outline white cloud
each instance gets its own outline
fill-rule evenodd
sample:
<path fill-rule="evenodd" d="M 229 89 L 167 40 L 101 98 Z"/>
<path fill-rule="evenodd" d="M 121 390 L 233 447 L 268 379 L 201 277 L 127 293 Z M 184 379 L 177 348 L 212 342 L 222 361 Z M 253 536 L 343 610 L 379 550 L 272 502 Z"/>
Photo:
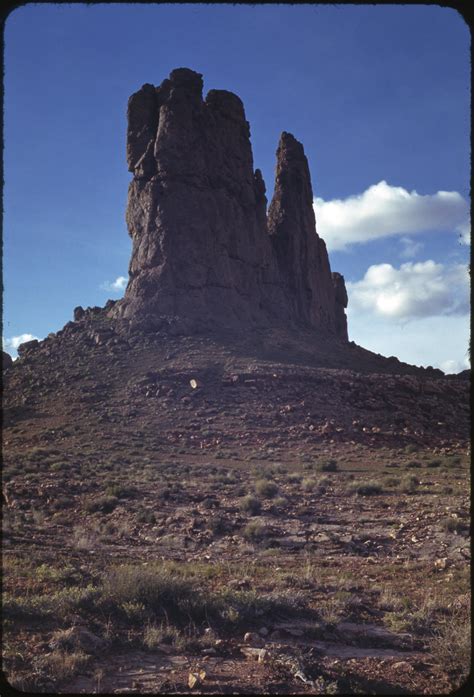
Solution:
<path fill-rule="evenodd" d="M 409 262 L 402 264 L 398 270 L 388 263 L 370 266 L 361 281 L 347 283 L 349 302 L 348 314 L 367 312 L 376 316 L 389 318 L 399 321 L 406 321 L 417 318 L 434 316 L 468 314 L 469 310 L 469 279 L 467 267 L 461 264 L 444 265 L 429 260 L 417 263 Z"/>
<path fill-rule="evenodd" d="M 355 311 L 351 317 L 349 323 L 349 338 L 365 348 L 385 356 L 395 355 L 399 360 L 413 365 L 432 366 L 449 373 L 458 372 L 470 367 L 468 353 L 470 330 L 469 316 L 441 316 L 420 318 L 416 322 L 400 323 L 386 317 L 381 317 Z"/>
<path fill-rule="evenodd" d="M 416 241 L 409 237 L 403 237 L 399 240 L 403 247 L 399 255 L 404 258 L 411 258 L 415 257 L 418 253 L 424 247 L 423 243 Z"/>
<path fill-rule="evenodd" d="M 16 351 L 20 344 L 39 338 L 37 336 L 27 333 L 8 338 L 2 337 L 3 348 L 8 351 L 12 349 Z"/>
<path fill-rule="evenodd" d="M 449 359 L 442 362 L 440 366 L 441 370 L 447 374 L 455 374 L 467 369 L 470 368 L 469 360 L 467 358 L 463 360 L 457 360 Z"/>
<path fill-rule="evenodd" d="M 390 186 L 386 181 L 381 181 L 360 194 L 349 197 L 343 200 L 337 199 L 326 201 L 321 198 L 316 198 L 313 203 L 316 217 L 318 233 L 324 239 L 329 250 L 342 250 L 355 243 L 362 243 L 381 238 L 435 231 L 451 231 L 458 234 L 462 243 L 469 244 L 468 231 L 470 227 L 468 202 L 457 192 L 440 191 L 431 195 L 420 195 L 415 191 L 409 192 L 401 187 Z"/>
<path fill-rule="evenodd" d="M 101 285 L 101 289 L 109 291 L 118 292 L 122 292 L 126 287 L 128 282 L 127 278 L 123 276 L 119 276 L 112 282 L 105 282 Z"/>

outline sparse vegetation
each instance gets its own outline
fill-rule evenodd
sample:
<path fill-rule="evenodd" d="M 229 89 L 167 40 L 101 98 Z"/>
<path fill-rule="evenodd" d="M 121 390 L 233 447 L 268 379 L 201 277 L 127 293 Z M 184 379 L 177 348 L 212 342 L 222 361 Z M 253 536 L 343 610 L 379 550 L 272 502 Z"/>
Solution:
<path fill-rule="evenodd" d="M 458 534 L 468 533 L 469 527 L 468 522 L 453 516 L 442 518 L 441 525 L 442 529 L 448 532 Z"/>
<path fill-rule="evenodd" d="M 278 492 L 278 487 L 275 482 L 270 480 L 263 479 L 256 481 L 255 486 L 255 490 L 258 495 L 267 498 L 273 498 Z"/>
<path fill-rule="evenodd" d="M 245 527 L 242 533 L 243 537 L 247 540 L 252 541 L 258 541 L 262 539 L 266 534 L 266 528 L 258 521 L 250 521 Z"/>
<path fill-rule="evenodd" d="M 412 460 L 408 462 L 407 462 L 405 466 L 408 469 L 417 468 L 421 468 L 422 466 L 421 462 L 417 460 Z"/>
<path fill-rule="evenodd" d="M 260 500 L 254 496 L 248 495 L 241 501 L 240 508 L 241 511 L 248 513 L 252 515 L 259 515 L 262 509 L 262 505 Z"/>
<path fill-rule="evenodd" d="M 91 662 L 91 656 L 86 654 L 82 651 L 69 652 L 65 652 L 58 650 L 54 651 L 41 657 L 39 663 L 39 667 L 45 670 L 46 674 L 56 681 L 61 681 L 70 678 L 86 667 Z"/>
<path fill-rule="evenodd" d="M 319 468 L 321 472 L 334 472 L 338 471 L 339 468 L 336 460 L 332 459 L 330 459 L 320 464 Z"/>
<path fill-rule="evenodd" d="M 471 668 L 471 622 L 469 616 L 452 613 L 441 620 L 428 641 L 428 648 L 437 661 L 451 675 L 456 687 L 461 686 L 467 678 Z"/>
<path fill-rule="evenodd" d="M 85 506 L 86 511 L 90 513 L 100 512 L 105 513 L 110 513 L 114 510 L 118 503 L 118 498 L 115 496 L 108 495 L 104 495 L 97 498 L 91 500 L 86 503 Z"/>
<path fill-rule="evenodd" d="M 252 450 L 254 470 L 250 471 L 246 452 L 239 460 L 237 450 L 223 449 L 223 464 L 207 451 L 188 460 L 185 453 L 145 458 L 138 443 L 133 456 L 124 443 L 120 464 L 128 460 L 126 470 L 105 454 L 66 458 L 51 455 L 51 462 L 64 462 L 66 467 L 14 475 L 24 488 L 45 489 L 46 494 L 6 510 L 3 523 L 12 542 L 27 529 L 45 544 L 28 558 L 15 552 L 6 556 L 4 605 L 5 663 L 10 681 L 28 691 L 41 691 L 47 679 L 55 686 L 81 673 L 80 680 L 92 679 L 97 665 L 108 674 L 101 655 L 90 655 L 68 642 L 68 630 L 77 623 L 106 641 L 111 652 L 158 651 L 196 661 L 203 654 L 238 657 L 245 632 L 252 632 L 263 644 L 275 641 L 287 647 L 317 640 L 357 644 L 357 635 L 344 635 L 342 621 L 362 627 L 383 623 L 394 635 L 406 635 L 407 662 L 411 661 L 408 648 L 432 654 L 430 672 L 455 684 L 465 669 L 468 632 L 463 614 L 453 610 L 453 597 L 468 587 L 458 549 L 468 549 L 468 503 L 458 473 L 448 469 L 446 453 L 440 455 L 441 465 L 431 467 L 432 451 L 416 453 L 424 469 L 415 473 L 390 470 L 386 464 L 398 457 L 403 468 L 407 458 L 394 451 L 375 454 L 360 445 L 342 453 L 338 447 L 313 446 L 307 453 L 299 444 L 287 462 L 265 465 L 261 454 L 273 462 L 275 454 Z M 25 656 L 23 626 L 32 627 L 32 637 L 41 635 L 44 648 Z M 52 531 L 66 540 L 62 551 L 47 547 Z M 332 461 L 344 464 L 322 476 L 320 463 Z M 431 604 L 422 601 L 438 584 L 442 594 Z M 439 558 L 439 541 L 454 542 L 448 535 L 460 536 Z M 125 560 L 121 565 L 108 566 L 107 557 Z M 390 674 L 391 662 L 387 661 L 379 679 Z M 431 543 L 434 557 L 416 556 L 421 547 L 428 556 Z M 356 658 L 351 669 L 356 676 L 360 663 Z M 103 479 L 102 461 L 111 466 Z M 268 628 L 269 635 L 257 634 L 260 627 Z M 265 670 L 278 670 L 269 660 Z M 428 521 L 431 536 L 423 535 Z M 296 634 L 277 628 L 280 623 Z M 292 672 L 284 678 L 292 686 Z M 324 665 L 324 656 L 313 664 Z M 342 660 L 339 676 L 345 677 Z"/>
<path fill-rule="evenodd" d="M 312 477 L 306 477 L 301 481 L 301 486 L 303 490 L 308 492 L 313 491 L 317 488 L 318 484 L 318 480 L 316 478 Z"/>
<path fill-rule="evenodd" d="M 436 459 L 429 460 L 426 464 L 427 467 L 430 468 L 436 468 L 440 467 L 442 463 L 440 459 L 438 458 L 434 458 Z"/>
<path fill-rule="evenodd" d="M 382 494 L 384 490 L 381 484 L 375 481 L 369 481 L 367 482 L 356 482 L 352 483 L 349 487 L 349 492 L 353 494 L 357 494 L 359 496 L 370 496 Z"/>
<path fill-rule="evenodd" d="M 419 478 L 415 475 L 408 475 L 403 478 L 401 485 L 401 492 L 411 494 L 416 492 L 420 484 Z"/>

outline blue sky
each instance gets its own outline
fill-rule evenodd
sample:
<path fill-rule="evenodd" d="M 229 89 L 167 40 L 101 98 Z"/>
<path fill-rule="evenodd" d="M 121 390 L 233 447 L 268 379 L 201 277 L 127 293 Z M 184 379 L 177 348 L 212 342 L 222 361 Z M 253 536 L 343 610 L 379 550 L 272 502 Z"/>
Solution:
<path fill-rule="evenodd" d="M 175 67 L 189 67 L 203 73 L 205 89 L 228 89 L 242 97 L 250 124 L 255 167 L 261 168 L 271 198 L 277 145 L 281 130 L 291 131 L 304 145 L 312 174 L 318 232 L 327 241 L 332 269 L 344 273 L 349 289 L 349 338 L 372 350 L 420 365 L 434 365 L 450 372 L 465 368 L 469 333 L 468 246 L 470 157 L 470 33 L 461 16 L 451 9 L 433 6 L 213 5 L 35 5 L 21 6 L 8 17 L 5 28 L 4 271 L 4 343 L 10 353 L 26 334 L 41 338 L 65 325 L 75 305 L 103 305 L 109 297 L 120 298 L 131 247 L 124 219 L 129 175 L 124 158 L 127 98 L 145 82 L 159 84 Z"/>

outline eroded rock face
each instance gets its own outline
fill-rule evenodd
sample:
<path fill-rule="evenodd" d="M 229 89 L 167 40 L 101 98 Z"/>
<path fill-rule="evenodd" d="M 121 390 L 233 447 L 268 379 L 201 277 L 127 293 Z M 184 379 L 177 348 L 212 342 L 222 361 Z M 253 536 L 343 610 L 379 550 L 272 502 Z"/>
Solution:
<path fill-rule="evenodd" d="M 4 370 L 9 367 L 13 364 L 13 360 L 11 356 L 7 352 L 3 351 L 2 352 L 2 370 Z"/>
<path fill-rule="evenodd" d="M 164 317 L 177 316 L 191 328 L 268 326 L 277 323 L 310 325 L 345 338 L 337 330 L 335 293 L 324 242 L 316 235 L 309 172 L 302 147 L 290 134 L 283 134 L 278 153 L 277 187 L 270 211 L 270 231 L 267 224 L 265 186 L 260 171 L 254 170 L 249 127 L 241 100 L 234 94 L 221 90 L 211 90 L 203 101 L 201 75 L 188 69 L 176 69 L 159 87 L 146 84 L 129 99 L 128 110 L 127 162 L 134 177 L 129 188 L 127 222 L 133 245 L 129 271 L 130 278 L 124 298 L 110 312 L 111 316 L 152 324 Z M 290 249 L 290 259 L 284 259 L 286 246 Z"/>
<path fill-rule="evenodd" d="M 336 317 L 337 292 L 332 279 L 325 243 L 317 234 L 313 204 L 313 194 L 308 164 L 302 145 L 291 134 L 284 132 L 281 137 L 277 152 L 277 164 L 275 190 L 268 214 L 268 227 L 275 252 L 282 281 L 294 315 L 300 321 L 347 338 L 347 329 L 344 331 Z"/>

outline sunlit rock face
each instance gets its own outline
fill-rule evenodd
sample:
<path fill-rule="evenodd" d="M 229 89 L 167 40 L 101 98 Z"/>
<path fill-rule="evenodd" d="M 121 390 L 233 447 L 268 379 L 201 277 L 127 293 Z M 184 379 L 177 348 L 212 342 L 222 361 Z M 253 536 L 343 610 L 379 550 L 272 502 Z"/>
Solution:
<path fill-rule="evenodd" d="M 275 192 L 267 221 L 265 187 L 260 171 L 254 169 L 249 127 L 241 100 L 233 93 L 213 89 L 202 99 L 202 75 L 180 67 L 158 87 L 147 84 L 130 97 L 128 109 L 127 160 L 133 179 L 129 187 L 127 222 L 133 245 L 126 296 L 110 310 L 113 316 L 152 324 L 165 316 L 177 317 L 190 328 L 270 326 L 276 324 L 312 327 L 347 340 L 347 330 L 341 318 L 341 275 L 337 284 L 333 283 L 325 245 L 316 233 L 309 168 L 301 144 L 288 134 L 283 134 L 278 148 Z"/>

